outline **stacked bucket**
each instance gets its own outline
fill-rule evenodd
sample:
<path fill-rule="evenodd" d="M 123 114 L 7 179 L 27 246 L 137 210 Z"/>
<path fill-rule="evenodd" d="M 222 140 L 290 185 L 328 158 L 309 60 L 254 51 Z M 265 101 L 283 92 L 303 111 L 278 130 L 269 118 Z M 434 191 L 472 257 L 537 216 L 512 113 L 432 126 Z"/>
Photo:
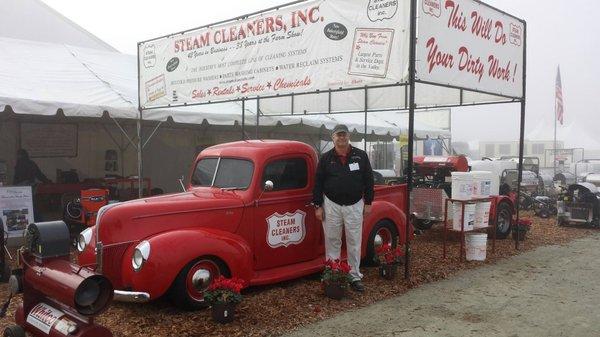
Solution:
<path fill-rule="evenodd" d="M 491 188 L 493 176 L 492 172 L 484 171 L 472 171 L 470 172 L 452 172 L 452 199 L 459 200 L 470 200 L 489 197 L 491 194 Z M 480 201 L 475 203 L 464 203 L 464 231 L 468 231 L 479 228 L 486 228 L 489 224 L 489 218 L 491 201 Z M 467 260 L 485 260 L 486 254 L 486 250 L 487 234 L 483 233 L 469 234 L 465 237 L 466 245 L 466 254 Z M 453 230 L 461 231 L 462 202 L 454 202 L 452 205 Z"/>

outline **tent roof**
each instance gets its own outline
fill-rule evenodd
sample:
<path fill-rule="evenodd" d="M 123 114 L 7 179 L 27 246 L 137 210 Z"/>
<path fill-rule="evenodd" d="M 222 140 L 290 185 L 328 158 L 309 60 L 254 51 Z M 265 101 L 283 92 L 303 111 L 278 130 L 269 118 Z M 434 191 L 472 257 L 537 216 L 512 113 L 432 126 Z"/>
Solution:
<path fill-rule="evenodd" d="M 4 38 L 0 38 L 0 111 L 9 105 L 16 114 L 42 115 L 51 116 L 61 109 L 65 116 L 88 117 L 101 117 L 105 111 L 113 118 L 138 119 L 137 100 L 137 60 L 135 56 L 65 45 Z M 209 124 L 226 125 L 241 124 L 241 102 L 230 102 L 214 104 L 163 109 L 147 110 L 143 111 L 143 120 L 165 121 L 169 118 L 178 123 L 200 124 L 206 120 Z M 282 116 L 261 116 L 260 125 L 284 125 L 303 124 L 318 128 L 323 127 L 330 128 L 339 123 L 344 123 L 359 133 L 364 132 L 364 114 L 349 114 Z M 368 133 L 395 136 L 407 133 L 407 114 L 398 112 L 372 113 L 368 115 Z M 448 131 L 422 123 L 415 126 L 417 137 L 450 136 Z M 246 123 L 252 125 L 256 119 L 256 105 L 246 103 Z"/>
<path fill-rule="evenodd" d="M 84 47 L 113 52 L 117 52 L 117 50 L 102 40 L 67 18 L 41 1 L 39 0 L 2 0 L 0 3 L 0 13 L 2 13 L 2 20 L 0 20 L 0 31 L 2 36 L 11 38 L 36 41 L 65 44 Z"/>

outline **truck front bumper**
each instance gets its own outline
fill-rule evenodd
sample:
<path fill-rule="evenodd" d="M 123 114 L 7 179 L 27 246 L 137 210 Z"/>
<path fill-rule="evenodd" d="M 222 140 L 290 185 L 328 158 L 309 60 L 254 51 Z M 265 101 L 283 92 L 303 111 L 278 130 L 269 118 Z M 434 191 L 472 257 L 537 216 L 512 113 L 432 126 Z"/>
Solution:
<path fill-rule="evenodd" d="M 135 303 L 144 303 L 150 301 L 150 294 L 145 292 L 124 291 L 122 290 L 114 290 L 114 299 L 115 301 Z"/>

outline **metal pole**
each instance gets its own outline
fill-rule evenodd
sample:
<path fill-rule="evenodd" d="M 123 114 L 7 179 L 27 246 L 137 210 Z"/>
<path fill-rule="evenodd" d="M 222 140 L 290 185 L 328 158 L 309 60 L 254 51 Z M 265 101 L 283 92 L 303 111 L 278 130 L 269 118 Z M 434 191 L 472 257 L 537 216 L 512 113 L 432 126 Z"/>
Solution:
<path fill-rule="evenodd" d="M 557 146 L 557 106 L 556 99 L 555 97 L 555 101 L 554 122 L 554 136 L 553 149 L 554 147 L 553 154 L 553 177 L 555 177 L 557 172 L 556 171 L 556 166 Z M 555 89 L 555 96 L 556 94 L 556 87 Z"/>
<path fill-rule="evenodd" d="M 242 98 L 242 119 L 241 124 L 242 136 L 242 140 L 245 140 L 245 98 Z"/>
<path fill-rule="evenodd" d="M 368 131 L 367 124 L 367 120 L 368 100 L 368 96 L 367 87 L 365 87 L 364 92 L 364 143 L 363 148 L 364 146 L 364 151 L 367 152 L 367 137 Z"/>
<path fill-rule="evenodd" d="M 139 118 L 137 121 L 137 130 L 138 142 L 137 146 L 138 168 L 138 197 L 142 199 L 143 193 L 143 156 L 142 151 L 143 151 L 142 128 L 142 110 L 143 109 L 139 108 Z"/>
<path fill-rule="evenodd" d="M 256 104 L 256 134 L 255 138 L 258 139 L 259 139 L 259 127 L 260 109 L 260 97 L 257 97 Z"/>
<path fill-rule="evenodd" d="M 452 110 L 450 109 L 448 109 L 448 128 L 450 135 L 448 143 L 449 153 L 450 156 L 454 155 L 454 152 L 452 146 L 452 131 L 451 133 L 452 128 L 451 123 L 452 119 L 451 118 L 452 114 Z"/>
<path fill-rule="evenodd" d="M 140 43 L 138 43 L 137 48 L 137 75 L 138 87 L 137 85 L 138 93 L 138 107 L 139 117 L 137 121 L 137 130 L 138 142 L 137 146 L 138 174 L 138 197 L 142 199 L 143 193 L 143 153 L 142 155 L 143 148 L 143 144 L 141 131 L 142 115 L 143 108 L 141 106 L 140 78 L 140 56 L 139 58 Z M 122 167 L 124 166 L 122 162 Z"/>
<path fill-rule="evenodd" d="M 523 96 L 521 103 L 520 128 L 519 153 L 518 181 L 517 188 L 516 215 L 517 225 L 518 227 L 520 204 L 520 194 L 522 178 L 522 174 L 524 142 L 525 118 L 526 96 L 526 63 L 527 29 L 526 22 L 523 22 L 524 26 L 524 40 L 523 61 L 523 72 L 522 76 L 523 80 L 522 86 Z M 520 230 L 517 229 L 515 239 L 515 249 L 519 250 L 519 242 Z"/>
<path fill-rule="evenodd" d="M 415 99 L 415 65 L 416 43 L 416 14 L 417 0 L 411 0 L 410 9 L 410 35 L 409 58 L 409 110 L 408 143 L 407 185 L 407 214 L 406 212 L 407 221 L 405 231 L 405 237 L 406 241 L 405 248 L 405 273 L 404 277 L 408 280 L 410 277 L 410 262 L 411 258 L 410 253 L 410 199 L 410 193 L 412 189 L 413 177 L 413 157 L 414 135 L 414 121 Z"/>

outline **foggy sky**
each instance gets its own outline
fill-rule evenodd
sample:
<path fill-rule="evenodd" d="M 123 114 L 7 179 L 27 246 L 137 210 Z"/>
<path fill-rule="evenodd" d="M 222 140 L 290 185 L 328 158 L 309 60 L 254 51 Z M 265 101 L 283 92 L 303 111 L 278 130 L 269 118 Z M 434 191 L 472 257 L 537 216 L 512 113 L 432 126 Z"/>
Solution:
<path fill-rule="evenodd" d="M 541 124 L 544 131 L 535 138 L 553 139 L 554 101 L 556 69 L 560 63 L 565 111 L 565 124 L 574 123 L 571 134 L 559 139 L 565 141 L 567 146 L 600 148 L 600 138 L 597 134 L 600 127 L 600 120 L 597 116 L 600 111 L 600 68 L 597 64 L 600 53 L 600 1 L 586 0 L 556 0 L 542 1 L 520 0 L 487 0 L 489 4 L 527 21 L 527 74 L 526 135 Z M 285 3 L 280 0 L 230 0 L 218 2 L 183 0 L 153 0 L 139 1 L 105 0 L 101 1 L 41 0 L 51 7 L 122 52 L 135 55 L 137 42 L 223 20 Z M 518 140 L 520 104 L 500 104 L 500 105 L 453 109 L 452 132 L 454 141 Z M 599 143 L 595 145 L 578 142 L 581 133 L 586 133 Z"/>

